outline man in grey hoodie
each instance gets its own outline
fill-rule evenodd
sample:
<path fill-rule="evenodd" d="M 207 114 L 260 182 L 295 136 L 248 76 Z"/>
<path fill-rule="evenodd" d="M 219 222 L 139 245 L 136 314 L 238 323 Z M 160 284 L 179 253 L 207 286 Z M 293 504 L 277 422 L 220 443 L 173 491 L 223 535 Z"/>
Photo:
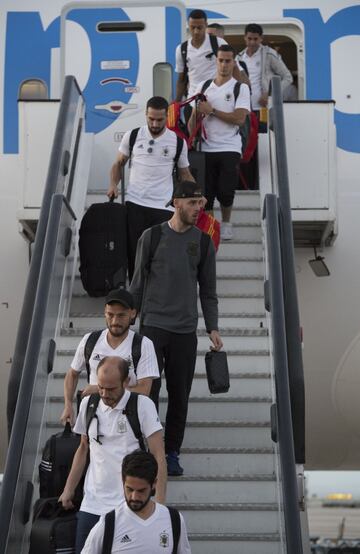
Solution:
<path fill-rule="evenodd" d="M 134 298 L 135 306 L 142 314 L 141 318 L 142 322 L 141 332 L 153 341 L 158 360 L 160 373 L 164 369 L 168 394 L 168 402 L 165 427 L 165 448 L 169 475 L 182 475 L 183 469 L 179 463 L 179 454 L 184 435 L 189 398 L 195 367 L 197 347 L 197 336 L 196 332 L 198 320 L 197 301 L 197 287 L 199 283 L 199 295 L 207 331 L 214 350 L 220 350 L 223 344 L 218 331 L 218 303 L 216 291 L 216 276 L 215 249 L 211 239 L 195 226 L 204 199 L 201 186 L 191 181 L 183 181 L 175 186 L 172 200 L 175 210 L 173 217 L 168 221 L 145 231 L 138 242 L 134 274 L 130 289 Z M 161 382 L 159 378 L 153 382 L 150 396 L 157 405 Z M 157 240 L 153 239 L 157 231 Z"/>
<path fill-rule="evenodd" d="M 261 26 L 252 22 L 245 27 L 245 38 L 246 48 L 240 52 L 237 59 L 246 63 L 249 73 L 252 95 L 252 109 L 256 111 L 263 107 L 267 106 L 271 79 L 275 74 L 281 77 L 281 85 L 283 92 L 292 82 L 292 75 L 277 52 L 268 46 L 262 45 L 263 35 L 263 30 Z"/>

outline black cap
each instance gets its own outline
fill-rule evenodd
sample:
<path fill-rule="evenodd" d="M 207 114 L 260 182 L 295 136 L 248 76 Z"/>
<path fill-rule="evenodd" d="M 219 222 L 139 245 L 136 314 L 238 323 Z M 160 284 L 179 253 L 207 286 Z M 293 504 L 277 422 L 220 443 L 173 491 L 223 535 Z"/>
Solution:
<path fill-rule="evenodd" d="M 134 301 L 133 297 L 130 292 L 124 289 L 115 289 L 108 294 L 105 299 L 105 304 L 118 303 L 127 308 L 132 309 L 134 308 Z"/>
<path fill-rule="evenodd" d="M 173 205 L 173 198 L 199 198 L 203 197 L 203 193 L 201 185 L 197 184 L 196 182 L 190 181 L 181 181 L 176 184 L 174 188 L 172 199 L 165 206 Z"/>

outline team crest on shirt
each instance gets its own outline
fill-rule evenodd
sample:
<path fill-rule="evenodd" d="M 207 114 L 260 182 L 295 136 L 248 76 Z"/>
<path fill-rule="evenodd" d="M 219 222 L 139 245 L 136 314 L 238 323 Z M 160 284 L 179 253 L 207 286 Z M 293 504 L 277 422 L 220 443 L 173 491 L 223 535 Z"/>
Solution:
<path fill-rule="evenodd" d="M 163 154 L 166 158 L 168 156 L 169 152 L 169 151 L 168 147 L 164 147 L 163 150 Z"/>
<path fill-rule="evenodd" d="M 160 543 L 159 543 L 161 547 L 165 548 L 169 547 L 169 534 L 164 531 L 159 535 L 160 539 Z"/>
<path fill-rule="evenodd" d="M 229 93 L 228 92 L 225 96 L 225 100 L 228 101 L 232 100 L 231 99 L 231 94 Z"/>
<path fill-rule="evenodd" d="M 197 242 L 189 242 L 187 245 L 187 250 L 188 254 L 192 256 L 196 256 L 198 252 L 198 248 L 199 246 Z"/>

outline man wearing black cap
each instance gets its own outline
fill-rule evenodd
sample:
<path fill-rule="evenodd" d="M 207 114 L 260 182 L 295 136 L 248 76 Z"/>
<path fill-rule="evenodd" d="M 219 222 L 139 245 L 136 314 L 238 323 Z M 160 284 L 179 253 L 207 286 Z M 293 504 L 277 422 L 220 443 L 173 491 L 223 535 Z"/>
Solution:
<path fill-rule="evenodd" d="M 206 327 L 215 350 L 220 350 L 223 344 L 218 331 L 218 308 L 217 304 L 215 251 L 212 241 L 194 225 L 204 201 L 201 187 L 194 182 L 184 181 L 175 187 L 172 200 L 175 210 L 171 219 L 157 227 L 146 230 L 140 238 L 137 250 L 134 275 L 130 289 L 134 297 L 135 307 L 142 312 L 142 333 L 153 341 L 158 359 L 160 373 L 164 369 L 168 394 L 168 403 L 165 430 L 165 447 L 169 475 L 180 475 L 184 472 L 179 463 L 179 454 L 184 434 L 189 398 L 195 367 L 197 344 L 196 330 L 198 321 L 197 302 L 197 284 L 199 284 L 199 294 Z M 157 404 L 161 384 L 160 379 L 153 382 L 151 397 Z M 153 238 L 159 236 L 156 246 Z"/>
<path fill-rule="evenodd" d="M 153 379 L 159 378 L 158 365 L 152 341 L 145 337 L 136 337 L 130 326 L 136 315 L 133 296 L 127 291 L 121 289 L 111 291 L 105 300 L 105 317 L 107 328 L 100 333 L 95 342 L 89 358 L 90 371 L 89 376 L 89 383 L 82 393 L 83 397 L 98 391 L 96 371 L 99 363 L 105 356 L 119 356 L 130 361 L 130 379 L 128 389 L 140 394 L 149 395 Z M 60 419 L 64 424 L 69 420 L 72 424 L 74 419 L 73 406 L 73 399 L 81 371 L 86 370 L 85 349 L 90 333 L 87 333 L 79 344 L 70 367 L 66 375 L 64 385 L 64 393 L 65 407 Z M 137 343 L 139 350 L 139 359 L 136 367 L 134 367 L 134 339 Z"/>

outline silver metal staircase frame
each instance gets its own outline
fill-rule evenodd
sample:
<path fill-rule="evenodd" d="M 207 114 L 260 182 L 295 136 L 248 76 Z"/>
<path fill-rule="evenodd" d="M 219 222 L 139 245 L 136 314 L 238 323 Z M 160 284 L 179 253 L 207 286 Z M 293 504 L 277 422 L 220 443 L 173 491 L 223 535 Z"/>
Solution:
<path fill-rule="evenodd" d="M 48 377 L 52 370 L 56 347 L 55 338 L 60 314 L 66 313 L 65 301 L 71 297 L 71 270 L 68 256 L 75 239 L 75 216 L 66 197 L 71 194 L 79 142 L 82 127 L 84 101 L 74 77 L 67 77 L 64 86 L 37 232 L 16 342 L 16 350 L 10 376 L 8 408 L 9 429 L 11 433 L 0 499 L 0 553 L 19 554 L 27 551 L 26 547 L 33 496 L 37 460 L 42 436 L 43 418 L 46 411 L 46 393 Z"/>
<path fill-rule="evenodd" d="M 300 327 L 295 274 L 294 250 L 284 125 L 280 78 L 275 76 L 272 80 L 272 106 L 270 112 L 270 132 L 274 132 L 275 156 L 276 194 L 265 195 L 263 216 L 266 224 L 266 238 L 267 278 L 265 285 L 265 303 L 271 317 L 272 343 L 276 398 L 271 411 L 272 438 L 278 443 L 281 469 L 281 491 L 284 519 L 286 551 L 290 554 L 303 554 L 300 513 L 300 502 L 296 471 L 296 465 L 305 463 L 304 380 L 301 349 Z"/>

